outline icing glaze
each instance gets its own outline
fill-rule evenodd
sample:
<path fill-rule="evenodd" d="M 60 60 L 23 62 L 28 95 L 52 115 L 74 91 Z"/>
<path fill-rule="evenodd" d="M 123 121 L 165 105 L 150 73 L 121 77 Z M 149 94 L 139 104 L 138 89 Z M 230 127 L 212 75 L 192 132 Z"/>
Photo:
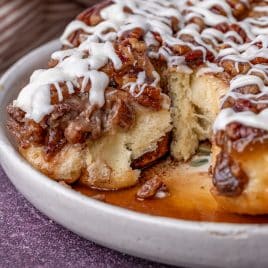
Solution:
<path fill-rule="evenodd" d="M 148 49 L 148 57 L 155 59 L 161 57 L 166 60 L 168 67 L 175 67 L 180 71 L 187 73 L 193 73 L 184 55 L 176 54 L 172 48 L 178 46 L 185 46 L 194 51 L 201 51 L 202 55 L 203 66 L 198 70 L 197 75 L 202 75 L 206 73 L 220 73 L 225 69 L 220 65 L 227 61 L 234 62 L 235 69 L 239 73 L 241 65 L 245 64 L 249 66 L 247 73 L 241 74 L 233 78 L 230 83 L 230 89 L 223 100 L 229 96 L 233 98 L 246 98 L 253 102 L 257 102 L 255 98 L 267 93 L 268 69 L 265 63 L 253 63 L 254 59 L 259 58 L 267 59 L 268 51 L 268 22 L 267 1 L 263 1 L 262 5 L 254 6 L 251 10 L 265 14 L 257 18 L 249 16 L 239 21 L 233 14 L 232 7 L 225 0 L 191 0 L 187 1 L 171 0 L 134 0 L 130 1 L 116 0 L 111 4 L 100 11 L 101 20 L 96 26 L 90 26 L 76 19 L 67 26 L 60 40 L 68 49 L 53 53 L 52 58 L 58 62 L 52 69 L 36 71 L 32 76 L 28 85 L 22 90 L 14 104 L 26 112 L 27 117 L 39 122 L 43 116 L 54 110 L 50 102 L 50 86 L 55 85 L 59 101 L 63 100 L 60 83 L 65 83 L 70 94 L 74 93 L 74 88 L 79 86 L 79 79 L 82 79 L 81 92 L 90 84 L 89 101 L 92 105 L 104 106 L 105 100 L 105 90 L 109 83 L 109 76 L 100 69 L 110 61 L 113 65 L 115 70 L 120 70 L 122 63 L 114 48 L 114 42 L 126 32 L 140 27 L 144 34 L 143 39 L 148 48 L 152 47 L 155 49 Z M 267 108 L 258 114 L 251 112 L 236 112 L 229 108 L 221 110 L 214 125 L 214 132 L 223 129 L 231 122 L 237 122 L 254 127 L 267 129 L 268 123 Z M 140 95 L 147 86 L 158 86 L 159 80 L 159 75 L 155 70 L 152 75 L 156 78 L 152 83 L 148 83 L 146 71 L 140 71 L 137 75 L 135 82 L 127 82 L 122 89 L 128 89 L 131 94 L 136 97 Z M 257 85 L 261 92 L 257 95 L 236 93 L 235 89 L 249 85 Z M 74 47 L 68 38 L 77 30 L 82 30 L 84 39 L 78 47 Z M 216 26 L 224 23 L 230 26 L 234 24 L 246 34 L 246 40 L 241 32 L 231 27 L 225 31 L 220 31 Z M 251 2 L 243 0 L 244 5 L 251 8 Z M 213 55 L 213 60 L 208 60 L 209 52 Z M 201 20 L 203 24 L 195 23 L 196 19 Z M 156 32 L 160 37 L 162 41 L 156 38 Z"/>

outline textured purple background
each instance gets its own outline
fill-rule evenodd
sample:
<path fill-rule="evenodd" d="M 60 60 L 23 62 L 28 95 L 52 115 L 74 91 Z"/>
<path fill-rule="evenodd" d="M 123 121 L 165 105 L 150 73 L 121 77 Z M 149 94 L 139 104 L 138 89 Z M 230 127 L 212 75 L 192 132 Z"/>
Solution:
<path fill-rule="evenodd" d="M 163 265 L 157 264 L 122 254 L 106 248 L 97 245 L 80 237 L 60 226 L 39 212 L 19 193 L 16 190 L 0 167 L 0 268 L 11 267 L 84 267 L 168 267 Z"/>

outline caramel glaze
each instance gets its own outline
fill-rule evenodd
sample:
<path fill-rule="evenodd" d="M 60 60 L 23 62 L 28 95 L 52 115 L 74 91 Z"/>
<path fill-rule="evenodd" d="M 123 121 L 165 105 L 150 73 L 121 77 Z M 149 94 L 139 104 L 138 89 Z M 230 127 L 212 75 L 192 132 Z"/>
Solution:
<path fill-rule="evenodd" d="M 187 220 L 215 222 L 244 223 L 268 223 L 268 215 L 260 216 L 251 216 L 232 214 L 225 212 L 217 206 L 216 202 L 210 193 L 210 190 L 212 186 L 210 178 L 207 171 L 207 167 L 201 167 L 195 168 L 191 167 L 187 164 L 183 164 L 179 165 L 168 159 L 163 161 L 155 166 L 142 172 L 141 181 L 151 178 L 154 176 L 160 176 L 169 189 L 169 193 L 167 197 L 161 199 L 157 198 L 149 199 L 141 201 L 136 199 L 136 193 L 140 185 L 128 189 L 116 191 L 102 191 L 91 189 L 81 184 L 74 184 L 72 188 L 88 196 L 103 199 L 104 202 L 135 211 L 157 216 L 161 216 Z"/>

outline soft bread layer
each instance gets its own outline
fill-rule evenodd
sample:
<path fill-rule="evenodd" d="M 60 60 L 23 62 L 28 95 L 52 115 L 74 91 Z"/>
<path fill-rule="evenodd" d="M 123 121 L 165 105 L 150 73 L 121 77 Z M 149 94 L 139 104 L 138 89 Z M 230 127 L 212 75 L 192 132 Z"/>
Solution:
<path fill-rule="evenodd" d="M 171 146 L 171 152 L 172 156 L 178 160 L 186 160 L 190 158 L 194 153 L 198 146 L 198 137 L 194 130 L 194 126 L 197 124 L 196 119 L 194 115 L 194 108 L 191 102 L 190 77 L 190 75 L 182 73 L 176 72 L 171 72 L 168 78 L 169 83 L 169 88 L 170 96 L 172 100 L 172 105 L 173 131 L 173 138 Z"/>
<path fill-rule="evenodd" d="M 262 214 L 267 214 L 268 212 L 268 168 L 268 157 L 267 144 L 255 144 L 247 149 L 242 153 L 237 153 L 232 155 L 233 160 L 238 162 L 248 177 L 248 183 L 242 193 L 238 196 L 226 197 L 228 196 L 219 195 L 216 189 L 213 187 L 212 193 L 217 202 L 220 207 L 229 212 L 233 212 L 243 214 L 249 214 L 253 215 Z M 217 154 L 219 150 L 215 147 L 213 154 L 214 163 Z"/>
<path fill-rule="evenodd" d="M 212 126 L 215 119 L 220 110 L 220 97 L 226 93 L 228 85 L 220 79 L 211 74 L 198 75 L 195 73 L 191 74 L 181 73 L 177 71 L 171 71 L 168 77 L 170 94 L 172 102 L 173 133 L 173 140 L 171 146 L 171 153 L 174 158 L 178 160 L 188 160 L 195 152 L 200 141 L 212 138 Z"/>
<path fill-rule="evenodd" d="M 191 101 L 195 111 L 194 113 L 197 123 L 194 129 L 200 141 L 208 139 L 211 140 L 212 134 L 212 127 L 215 120 L 220 110 L 221 104 L 221 99 L 227 92 L 229 88 L 228 84 L 226 82 L 212 74 L 197 75 L 196 73 L 191 76 Z"/>
<path fill-rule="evenodd" d="M 67 145 L 54 157 L 49 161 L 46 160 L 43 153 L 43 148 L 39 146 L 32 146 L 27 149 L 20 149 L 22 154 L 32 165 L 43 173 L 56 180 L 71 183 L 79 179 L 84 183 L 92 187 L 107 189 L 116 189 L 129 187 L 137 183 L 140 172 L 139 170 L 133 170 L 130 166 L 132 161 L 147 152 L 154 151 L 157 146 L 157 142 L 171 130 L 171 119 L 169 110 L 154 111 L 138 106 L 135 125 L 127 132 L 118 131 L 109 134 L 96 141 L 88 141 L 87 146 L 73 145 Z"/>

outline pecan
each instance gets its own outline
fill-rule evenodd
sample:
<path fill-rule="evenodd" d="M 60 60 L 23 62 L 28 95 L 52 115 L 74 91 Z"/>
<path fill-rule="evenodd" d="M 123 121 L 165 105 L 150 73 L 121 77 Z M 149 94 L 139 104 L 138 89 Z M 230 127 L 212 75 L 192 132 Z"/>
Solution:
<path fill-rule="evenodd" d="M 20 145 L 21 147 L 26 148 L 30 146 L 32 144 L 42 144 L 44 141 L 45 134 L 44 130 L 41 126 L 41 125 L 36 123 L 32 120 L 27 120 L 23 123 L 20 123 L 12 118 L 11 117 L 7 123 L 7 128 L 12 134 Z"/>
<path fill-rule="evenodd" d="M 100 11 L 105 7 L 113 3 L 109 0 L 93 6 L 87 9 L 83 12 L 81 13 L 77 16 L 77 20 L 81 20 L 82 21 L 88 25 L 92 26 L 97 25 L 100 21 L 101 23 L 102 19 L 100 15 Z M 82 30 L 78 30 L 74 32 L 68 37 L 69 42 L 74 46 L 76 47 L 80 45 L 81 41 L 80 37 L 83 32 Z"/>
<path fill-rule="evenodd" d="M 247 111 L 251 111 L 255 113 L 259 112 L 258 111 L 256 105 L 253 104 L 250 100 L 246 99 L 235 99 L 231 97 L 228 97 L 225 101 L 222 108 L 231 108 L 235 111 L 238 112 Z"/>
<path fill-rule="evenodd" d="M 153 152 L 148 152 L 144 154 L 140 157 L 132 161 L 131 166 L 134 169 L 141 169 L 153 164 L 157 160 L 165 155 L 169 150 L 170 137 L 169 133 L 168 133 L 157 142 L 157 146 L 156 150 L 152 151 Z"/>
<path fill-rule="evenodd" d="M 253 104 L 250 100 L 246 99 L 236 99 L 234 103 L 233 109 L 235 110 L 233 111 L 240 112 L 247 111 L 251 111 L 255 113 L 257 113 L 258 112 L 256 105 L 253 105 Z"/>
<path fill-rule="evenodd" d="M 156 176 L 151 179 L 146 181 L 141 187 L 138 191 L 136 195 L 137 198 L 140 199 L 146 199 L 154 197 L 158 190 L 163 184 L 163 183 L 159 177 Z"/>
<path fill-rule="evenodd" d="M 261 98 L 253 98 L 252 96 L 252 99 L 240 98 L 235 99 L 229 96 L 225 101 L 222 108 L 231 108 L 235 111 L 237 112 L 250 111 L 254 113 L 258 113 L 267 108 L 268 108 L 268 104 L 267 103 L 257 102 L 260 100 L 267 100 L 268 98 L 267 94 L 266 96 L 262 96 Z"/>
<path fill-rule="evenodd" d="M 178 18 L 174 17 L 169 18 L 171 19 L 171 27 L 173 31 L 173 33 L 177 32 L 179 29 L 178 24 L 179 26 L 179 22 Z"/>
<path fill-rule="evenodd" d="M 205 27 L 206 26 L 204 20 L 201 18 L 196 16 L 196 17 L 191 18 L 189 21 L 189 23 L 193 23 L 199 26 L 200 31 L 202 31 Z"/>
<path fill-rule="evenodd" d="M 223 15 L 221 16 L 226 16 L 227 15 L 223 8 L 219 5 L 214 5 L 214 6 L 210 8 L 210 12 L 211 11 L 216 14 Z"/>
<path fill-rule="evenodd" d="M 172 51 L 177 55 L 184 55 L 188 52 L 192 50 L 187 46 L 185 45 L 175 45 L 173 46 L 172 47 Z"/>
<path fill-rule="evenodd" d="M 91 139 L 98 139 L 101 135 L 101 114 L 99 110 L 95 110 L 95 106 L 88 106 L 79 116 L 69 123 L 64 132 L 65 137 L 69 143 L 75 144 L 84 142 L 86 137 L 90 135 Z"/>
<path fill-rule="evenodd" d="M 129 38 L 133 38 L 137 40 L 142 40 L 143 35 L 144 37 L 144 32 L 142 28 L 137 28 L 139 27 L 132 29 L 124 32 L 120 37 L 120 40 L 129 39 Z"/>
<path fill-rule="evenodd" d="M 135 98 L 140 105 L 151 108 L 156 110 L 160 110 L 162 105 L 161 89 L 150 86 L 146 86 L 142 93 L 142 94 Z"/>
<path fill-rule="evenodd" d="M 37 123 L 30 119 L 25 118 L 25 112 L 18 108 L 13 106 L 12 104 L 11 104 L 7 106 L 7 111 L 10 117 L 10 118 L 7 123 L 7 127 L 9 131 L 10 131 L 17 141 L 23 148 L 27 148 L 31 143 L 37 144 L 41 144 L 44 140 L 45 135 L 45 131 L 41 124 L 37 124 Z"/>
<path fill-rule="evenodd" d="M 255 65 L 256 64 L 268 64 L 268 58 L 258 57 L 254 58 L 256 59 L 251 60 L 251 63 Z"/>
<path fill-rule="evenodd" d="M 121 127 L 123 129 L 127 130 L 133 125 L 135 117 L 134 110 L 132 106 L 121 100 L 119 100 L 115 109 L 115 111 L 113 115 L 111 120 L 111 124 L 117 125 Z"/>
<path fill-rule="evenodd" d="M 225 22 L 221 23 L 220 23 L 214 26 L 216 27 L 213 27 L 223 33 L 227 33 L 225 32 L 229 31 L 229 25 Z"/>
<path fill-rule="evenodd" d="M 204 59 L 203 51 L 199 50 L 192 50 L 194 51 L 190 51 L 185 54 L 185 59 L 186 63 L 190 65 L 191 66 L 199 66 L 203 63 Z M 206 60 L 211 61 L 209 62 L 213 61 L 214 57 L 212 53 L 208 50 L 206 52 Z"/>
<path fill-rule="evenodd" d="M 50 117 L 47 122 L 47 123 L 49 126 L 54 128 L 59 126 L 61 124 L 61 120 L 64 115 L 69 112 L 70 112 L 71 108 L 67 103 L 60 103 L 62 104 L 55 105 L 54 108 L 53 112 L 52 112 Z"/>
<path fill-rule="evenodd" d="M 251 67 L 249 63 L 245 62 L 236 62 L 232 60 L 225 59 L 220 62 L 220 64 L 224 69 L 227 72 L 232 76 L 236 76 L 238 74 L 244 74 L 248 72 L 248 71 Z"/>
<path fill-rule="evenodd" d="M 200 50 L 195 50 L 193 51 L 188 51 L 190 52 L 186 53 L 185 58 L 185 62 L 186 60 L 187 64 L 192 65 L 197 65 L 197 66 L 202 64 L 203 62 L 203 52 Z"/>
<path fill-rule="evenodd" d="M 247 16 L 249 11 L 248 7 L 245 2 L 244 4 L 243 1 L 237 0 L 227 0 L 227 2 L 232 8 L 233 15 L 238 19 L 241 20 Z"/>
<path fill-rule="evenodd" d="M 243 94 L 256 94 L 260 93 L 260 90 L 258 86 L 253 84 L 252 85 L 248 85 L 241 87 L 235 89 L 234 92 L 237 92 Z"/>
<path fill-rule="evenodd" d="M 222 152 L 217 155 L 215 166 L 213 170 L 213 184 L 217 190 L 220 195 L 229 196 L 239 196 L 244 189 L 248 181 L 248 176 L 241 167 L 241 165 L 232 159 L 230 155 L 222 151 Z"/>
<path fill-rule="evenodd" d="M 118 90 L 110 94 L 106 94 L 106 100 L 105 109 L 102 120 L 103 122 L 103 126 L 105 130 L 106 131 L 110 130 L 113 126 L 118 126 L 122 128 L 123 129 L 128 130 L 133 124 L 135 120 L 135 112 L 130 101 L 130 95 L 129 97 L 127 93 Z"/>
<path fill-rule="evenodd" d="M 160 34 L 156 32 L 152 32 L 154 36 L 154 37 L 158 43 L 159 42 L 161 45 L 163 41 L 163 40 Z"/>
<path fill-rule="evenodd" d="M 112 4 L 112 1 L 108 0 L 109 1 L 104 1 L 99 4 L 90 7 L 83 12 L 78 15 L 77 18 L 77 19 L 82 21 L 88 25 L 93 26 L 98 24 L 102 19 L 100 15 L 100 11 L 104 8 Z"/>
<path fill-rule="evenodd" d="M 7 112 L 12 118 L 18 122 L 22 122 L 24 121 L 25 113 L 25 112 L 20 109 L 21 108 L 16 107 L 11 104 L 10 103 L 7 107 Z"/>
<path fill-rule="evenodd" d="M 230 152 L 230 151 L 234 150 L 237 152 L 243 152 L 247 146 L 254 143 L 262 137 L 268 134 L 267 131 L 264 130 L 251 127 L 242 125 L 242 124 L 235 122 L 227 125 L 225 131 L 218 131 L 215 136 L 215 140 L 216 144 L 225 150 Z"/>
<path fill-rule="evenodd" d="M 135 38 L 129 38 L 129 42 L 131 45 L 132 49 L 137 51 L 138 52 L 144 52 L 146 50 L 146 46 L 144 42 L 139 41 Z"/>
<path fill-rule="evenodd" d="M 51 85 L 50 86 L 51 102 L 52 104 L 56 104 L 61 102 L 62 100 L 59 99 L 59 96 L 56 88 L 54 84 L 53 84 Z M 68 98 L 70 95 L 68 88 L 66 84 L 67 83 L 60 82 L 59 85 L 62 95 L 63 99 Z"/>
<path fill-rule="evenodd" d="M 66 139 L 65 139 L 63 131 L 59 128 L 51 128 L 48 130 L 46 146 L 45 151 L 48 157 L 52 156 L 52 155 L 58 151 L 63 148 L 63 147 L 66 143 Z"/>
<path fill-rule="evenodd" d="M 247 40 L 247 35 L 245 31 L 237 24 L 231 24 L 230 26 L 230 30 L 232 30 L 238 33 L 242 38 L 245 43 Z"/>

